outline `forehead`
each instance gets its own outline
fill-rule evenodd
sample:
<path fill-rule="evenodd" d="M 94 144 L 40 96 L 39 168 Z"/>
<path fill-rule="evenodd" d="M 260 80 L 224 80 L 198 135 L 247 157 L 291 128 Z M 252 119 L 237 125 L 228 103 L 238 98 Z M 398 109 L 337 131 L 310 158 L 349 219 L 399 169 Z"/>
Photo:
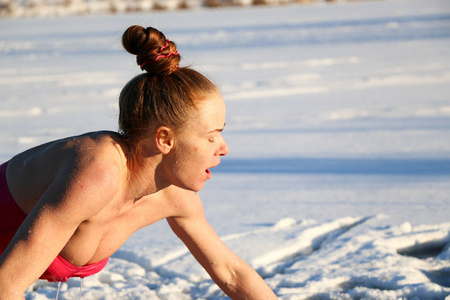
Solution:
<path fill-rule="evenodd" d="M 225 121 L 225 114 L 226 110 L 224 101 L 219 93 L 217 93 L 201 101 L 197 105 L 196 117 L 192 119 L 195 119 L 198 121 L 198 125 L 211 127 L 218 127 L 212 129 L 222 128 Z"/>
<path fill-rule="evenodd" d="M 215 94 L 214 94 L 203 100 L 198 102 L 196 106 L 199 113 L 206 115 L 216 114 L 220 114 L 225 113 L 225 104 L 222 97 L 219 93 Z"/>

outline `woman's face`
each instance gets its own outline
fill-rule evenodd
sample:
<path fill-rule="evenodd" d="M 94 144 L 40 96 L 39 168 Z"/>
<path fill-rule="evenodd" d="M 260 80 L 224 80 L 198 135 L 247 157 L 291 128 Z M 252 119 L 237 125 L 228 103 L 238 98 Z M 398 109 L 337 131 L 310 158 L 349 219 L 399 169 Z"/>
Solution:
<path fill-rule="evenodd" d="M 206 180 L 212 178 L 211 169 L 220 163 L 220 157 L 226 155 L 229 151 L 228 147 L 221 134 L 225 124 L 225 104 L 220 94 L 217 93 L 202 101 L 197 104 L 197 109 L 191 118 L 174 138 L 174 146 L 168 155 L 170 163 L 166 166 L 170 166 L 166 171 L 170 173 L 172 184 L 189 190 L 198 191 L 202 189 Z"/>

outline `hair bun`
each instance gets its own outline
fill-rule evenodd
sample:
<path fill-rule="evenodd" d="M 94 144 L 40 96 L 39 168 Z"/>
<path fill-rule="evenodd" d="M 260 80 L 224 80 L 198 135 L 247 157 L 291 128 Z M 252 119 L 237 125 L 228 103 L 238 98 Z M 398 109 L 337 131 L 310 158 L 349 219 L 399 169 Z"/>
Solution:
<path fill-rule="evenodd" d="M 122 43 L 125 50 L 132 54 L 136 55 L 137 64 L 141 67 L 142 70 L 146 70 L 149 74 L 164 75 L 170 74 L 177 68 L 181 58 L 176 47 L 176 44 L 165 37 L 163 33 L 154 28 L 150 27 L 145 28 L 141 26 L 135 25 L 128 28 L 124 33 L 122 37 Z"/>

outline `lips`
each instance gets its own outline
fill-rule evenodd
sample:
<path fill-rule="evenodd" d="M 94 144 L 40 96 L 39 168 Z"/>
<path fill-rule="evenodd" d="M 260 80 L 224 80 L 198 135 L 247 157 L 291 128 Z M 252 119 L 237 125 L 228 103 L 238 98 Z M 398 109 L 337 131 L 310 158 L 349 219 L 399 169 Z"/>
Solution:
<path fill-rule="evenodd" d="M 218 166 L 220 163 L 220 162 L 211 167 L 205 170 L 205 172 L 209 180 L 212 176 L 212 174 L 210 169 L 211 169 Z"/>

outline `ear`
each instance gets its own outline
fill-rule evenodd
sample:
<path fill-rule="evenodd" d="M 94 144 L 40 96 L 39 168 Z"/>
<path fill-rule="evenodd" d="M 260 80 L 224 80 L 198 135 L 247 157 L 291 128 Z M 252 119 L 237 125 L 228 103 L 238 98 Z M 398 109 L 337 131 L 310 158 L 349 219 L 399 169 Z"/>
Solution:
<path fill-rule="evenodd" d="M 174 145 L 174 134 L 173 130 L 168 127 L 164 126 L 160 126 L 156 131 L 155 136 L 155 140 L 156 146 L 161 153 L 163 154 L 167 154 L 170 152 Z"/>

